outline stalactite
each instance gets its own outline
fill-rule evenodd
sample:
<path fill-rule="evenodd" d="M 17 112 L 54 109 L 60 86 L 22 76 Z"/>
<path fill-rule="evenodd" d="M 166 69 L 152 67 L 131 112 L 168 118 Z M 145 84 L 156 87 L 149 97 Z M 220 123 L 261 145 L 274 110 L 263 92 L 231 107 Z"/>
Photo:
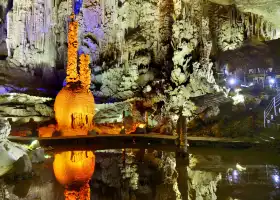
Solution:
<path fill-rule="evenodd" d="M 71 20 L 72 20 L 69 25 L 68 42 L 68 56 L 67 71 L 67 75 L 66 79 L 67 83 L 73 83 L 78 81 L 77 66 L 77 58 L 78 42 L 77 38 L 78 32 L 78 22 L 76 21 L 74 21 L 74 14 L 71 15 Z"/>
<path fill-rule="evenodd" d="M 101 2 L 100 1 L 102 12 L 102 24 L 106 23 L 105 22 L 105 5 L 104 1 L 106 0 L 100 0 Z"/>
<path fill-rule="evenodd" d="M 260 20 L 260 36 L 264 36 L 263 29 L 263 25 L 264 23 L 262 17 Z"/>
<path fill-rule="evenodd" d="M 250 37 L 250 33 L 251 35 L 250 30 L 250 16 L 246 17 L 246 23 L 247 33 L 247 37 Z"/>
<path fill-rule="evenodd" d="M 268 30 L 268 34 L 269 38 L 273 38 L 272 37 L 271 31 L 272 29 L 271 23 L 269 23 Z"/>

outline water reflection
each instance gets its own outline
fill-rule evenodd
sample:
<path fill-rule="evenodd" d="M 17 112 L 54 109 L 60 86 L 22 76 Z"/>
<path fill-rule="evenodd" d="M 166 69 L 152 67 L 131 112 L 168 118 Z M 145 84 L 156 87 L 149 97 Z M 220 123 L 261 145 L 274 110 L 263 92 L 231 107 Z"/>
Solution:
<path fill-rule="evenodd" d="M 249 161 L 253 156 L 247 157 L 248 163 L 238 158 L 238 153 L 231 154 L 235 156 L 224 155 L 219 151 L 205 154 L 202 149 L 191 153 L 189 162 L 185 159 L 176 156 L 176 154 L 171 152 L 147 150 L 143 149 L 125 150 L 104 150 L 94 152 L 95 156 L 95 171 L 89 184 L 91 191 L 91 199 L 102 200 L 124 200 L 129 199 L 162 200 L 184 199 L 223 200 L 233 199 L 244 200 L 252 199 L 257 200 L 271 200 L 280 198 L 279 189 L 280 181 L 279 164 L 267 162 L 266 158 L 256 157 L 253 160 Z M 53 155 L 49 151 L 46 161 L 41 164 L 33 164 L 33 173 L 29 176 L 14 173 L 6 176 L 0 184 L 2 194 L 10 197 L 6 199 L 21 200 L 60 200 L 64 199 L 63 191 L 63 187 L 56 181 L 52 167 Z M 241 167 L 238 167 L 237 160 Z M 244 155 L 239 154 L 244 159 Z"/>

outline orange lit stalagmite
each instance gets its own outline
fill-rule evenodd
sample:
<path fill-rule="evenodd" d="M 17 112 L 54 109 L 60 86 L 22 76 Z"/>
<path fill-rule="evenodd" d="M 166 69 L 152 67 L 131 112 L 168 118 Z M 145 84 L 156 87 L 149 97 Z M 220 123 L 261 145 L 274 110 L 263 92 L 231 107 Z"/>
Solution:
<path fill-rule="evenodd" d="M 68 40 L 68 54 L 67 75 L 66 79 L 67 83 L 65 87 L 59 92 L 55 100 L 54 107 L 57 124 L 56 130 L 59 131 L 61 136 L 68 136 L 87 135 L 89 130 L 93 129 L 93 119 L 95 112 L 95 105 L 94 98 L 90 90 L 89 91 L 91 76 L 89 66 L 90 59 L 88 55 L 81 54 L 80 59 L 80 69 L 78 74 L 77 63 L 77 53 L 78 45 L 77 38 L 78 24 L 74 19 L 75 17 L 72 13 L 69 27 Z M 90 188 L 88 183 L 94 173 L 95 161 L 95 154 L 91 151 L 64 151 L 55 153 L 53 167 L 55 176 L 59 183 L 65 187 L 65 200 L 90 200 Z"/>
<path fill-rule="evenodd" d="M 67 83 L 76 82 L 78 81 L 77 66 L 77 59 L 78 41 L 77 37 L 78 31 L 78 22 L 74 20 L 74 14 L 72 14 L 70 18 L 71 18 L 71 21 L 69 25 L 68 36 L 68 55 L 67 72 L 66 70 L 67 75 L 66 79 Z"/>
<path fill-rule="evenodd" d="M 58 94 L 56 98 L 54 106 L 55 114 L 56 122 L 57 120 L 58 129 L 61 133 L 62 136 L 87 135 L 88 131 L 92 129 L 93 127 L 92 123 L 95 112 L 94 98 L 92 94 L 89 90 L 91 79 L 91 75 L 89 65 L 90 60 L 89 55 L 82 54 L 80 57 L 80 72 L 78 75 L 77 64 L 77 31 L 78 23 L 74 19 L 72 14 L 71 21 L 69 26 L 68 41 L 68 55 L 67 76 L 66 78 L 67 84 Z"/>
<path fill-rule="evenodd" d="M 91 75 L 89 67 L 88 67 L 90 62 L 90 58 L 89 55 L 82 54 L 80 57 L 80 80 L 83 88 L 87 89 L 88 91 L 90 86 L 91 80 Z"/>

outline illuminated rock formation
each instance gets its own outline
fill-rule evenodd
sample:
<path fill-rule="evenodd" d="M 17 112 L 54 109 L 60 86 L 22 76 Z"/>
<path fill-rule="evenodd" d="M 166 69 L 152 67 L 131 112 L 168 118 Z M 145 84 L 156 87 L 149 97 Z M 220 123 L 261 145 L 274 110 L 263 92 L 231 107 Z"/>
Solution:
<path fill-rule="evenodd" d="M 91 81 L 91 75 L 89 67 L 88 68 L 90 61 L 90 56 L 88 55 L 82 54 L 80 57 L 80 78 L 81 84 L 84 89 L 89 90 L 90 85 Z"/>
<path fill-rule="evenodd" d="M 55 101 L 54 107 L 55 113 L 55 117 L 58 125 L 58 129 L 62 131 L 62 136 L 78 135 L 76 134 L 83 135 L 87 135 L 87 131 L 91 129 L 93 125 L 92 124 L 93 119 L 95 110 L 94 101 L 93 95 L 88 90 L 79 88 L 75 90 L 75 89 L 68 87 L 64 87 L 58 94 Z M 77 131 L 75 133 L 71 134 L 71 129 L 76 129 Z"/>
<path fill-rule="evenodd" d="M 77 38 L 78 34 L 78 22 L 74 20 L 74 16 L 72 13 L 71 17 L 71 21 L 69 25 L 68 48 L 68 54 L 67 75 L 66 80 L 67 84 L 58 94 L 55 101 L 54 107 L 55 113 L 55 117 L 57 121 L 58 126 L 58 130 L 61 130 L 63 136 L 87 135 L 88 130 L 92 130 L 92 123 L 95 112 L 94 98 L 92 94 L 89 90 L 91 79 L 91 75 L 89 65 L 90 60 L 89 55 L 82 54 L 80 57 L 80 69 L 78 74 L 77 63 L 77 58 L 78 42 Z"/>
<path fill-rule="evenodd" d="M 77 64 L 77 59 L 78 41 L 77 37 L 78 29 L 78 22 L 74 20 L 74 15 L 72 14 L 70 18 L 71 18 L 71 21 L 69 25 L 68 40 L 68 56 L 67 71 L 67 75 L 66 79 L 67 83 L 76 82 L 78 81 Z"/>
<path fill-rule="evenodd" d="M 94 97 L 89 89 L 91 80 L 91 75 L 89 67 L 89 62 L 90 60 L 89 55 L 82 54 L 80 58 L 80 69 L 78 74 L 77 61 L 78 56 L 77 52 L 78 48 L 78 23 L 75 19 L 75 15 L 71 14 L 71 21 L 69 25 L 68 42 L 68 53 L 67 76 L 66 78 L 67 84 L 58 94 L 55 101 L 54 107 L 57 124 L 57 129 L 61 134 L 63 136 L 68 136 L 87 135 L 89 130 L 93 129 L 93 119 L 95 111 Z M 59 183 L 65 187 L 65 199 L 70 200 L 80 199 L 85 200 L 90 199 L 90 189 L 88 183 L 93 174 L 95 165 L 95 157 L 93 151 L 64 151 L 55 153 L 53 167 L 55 176 Z"/>

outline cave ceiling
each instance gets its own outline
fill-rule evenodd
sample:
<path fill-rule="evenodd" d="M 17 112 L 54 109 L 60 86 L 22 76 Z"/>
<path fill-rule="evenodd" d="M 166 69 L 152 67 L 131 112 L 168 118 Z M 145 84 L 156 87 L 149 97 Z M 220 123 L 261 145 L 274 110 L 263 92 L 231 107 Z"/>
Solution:
<path fill-rule="evenodd" d="M 231 72 L 241 68 L 243 69 L 270 68 L 275 68 L 279 72 L 280 60 L 280 38 L 275 40 L 255 43 L 251 42 L 246 43 L 241 47 L 234 50 L 225 51 L 219 55 L 220 66 L 228 65 L 228 70 Z"/>
<path fill-rule="evenodd" d="M 280 1 L 278 0 L 210 0 L 211 2 L 222 5 L 235 5 L 239 11 L 247 13 L 251 13 L 264 17 L 264 19 L 274 24 L 275 26 L 280 27 L 279 18 L 280 18 L 280 14 L 279 10 L 280 8 Z"/>

